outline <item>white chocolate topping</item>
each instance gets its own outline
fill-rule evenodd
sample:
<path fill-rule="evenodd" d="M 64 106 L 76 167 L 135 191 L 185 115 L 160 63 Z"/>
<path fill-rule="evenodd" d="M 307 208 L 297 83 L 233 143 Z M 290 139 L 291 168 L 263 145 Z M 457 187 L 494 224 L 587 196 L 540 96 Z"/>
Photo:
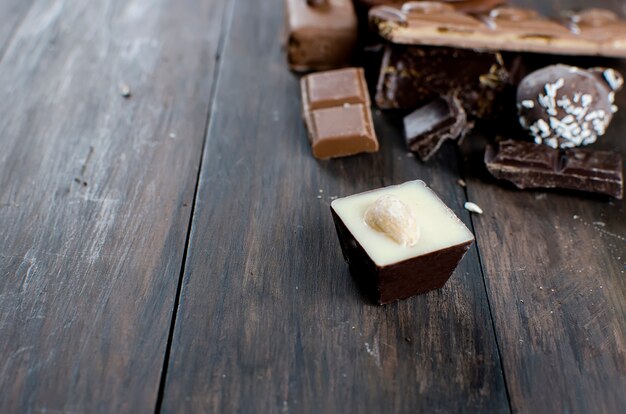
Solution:
<path fill-rule="evenodd" d="M 474 239 L 473 235 L 467 228 L 456 216 L 436 195 L 422 180 L 416 180 L 397 185 L 374 190 L 334 200 L 331 205 L 332 208 L 358 242 L 377 265 L 382 267 L 436 251 L 466 243 Z M 398 199 L 410 209 L 419 230 L 419 238 L 413 246 L 406 246 L 399 243 L 384 232 L 378 231 L 365 222 L 365 212 L 382 197 L 389 195 Z"/>

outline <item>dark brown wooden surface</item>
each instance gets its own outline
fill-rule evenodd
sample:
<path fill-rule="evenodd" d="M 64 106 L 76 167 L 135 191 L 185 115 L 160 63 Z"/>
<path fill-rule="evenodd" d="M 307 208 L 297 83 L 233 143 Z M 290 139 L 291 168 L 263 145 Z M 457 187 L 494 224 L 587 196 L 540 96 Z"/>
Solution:
<path fill-rule="evenodd" d="M 459 152 L 449 144 L 426 165 L 407 155 L 401 139 L 400 118 L 373 111 L 382 152 L 320 163 L 312 158 L 300 114 L 298 77 L 287 71 L 282 50 L 283 1 L 101 0 L 0 1 L 0 412 L 510 412 L 622 412 L 626 397 L 626 202 L 562 192 L 519 191 L 490 179 L 476 161 L 477 135 Z M 385 307 L 370 306 L 359 292 L 342 258 L 329 210 L 331 198 L 418 178 L 425 180 L 475 232 L 477 241 L 444 289 Z M 520 0 L 515 2 L 553 13 L 568 6 L 602 6 L 626 13 L 620 1 L 563 0 L 559 1 Z M 599 147 L 625 150 L 626 113 L 620 111 Z M 486 214 L 470 217 L 462 206 L 467 199 L 479 203 Z M 119 84 L 131 85 L 132 98 L 120 97 Z M 457 185 L 458 177 L 467 179 L 467 190 Z M 617 102 L 626 109 L 625 92 Z"/>
<path fill-rule="evenodd" d="M 501 412 L 509 409 L 476 250 L 472 249 L 453 279 L 443 290 L 382 308 L 367 304 L 358 292 L 343 261 L 329 208 L 331 198 L 417 178 L 426 180 L 467 223 L 469 215 L 462 209 L 463 189 L 457 185 L 457 161 L 452 147 L 429 166 L 416 162 L 400 144 L 399 131 L 385 118 L 376 114 L 377 130 L 383 145 L 380 153 L 320 163 L 312 158 L 300 114 L 299 79 L 287 70 L 281 48 L 281 0 L 266 2 L 237 1 L 225 52 L 206 146 L 165 391 L 164 412 L 209 410 L 213 412 L 368 412 L 471 411 Z"/>
<path fill-rule="evenodd" d="M 154 412 L 182 262 L 215 71 L 215 56 L 220 38 L 223 1 L 60 1 L 37 1 L 17 30 L 0 64 L 0 380 L 0 413 Z M 134 94 L 129 100 L 120 96 L 119 83 L 129 83 Z"/>

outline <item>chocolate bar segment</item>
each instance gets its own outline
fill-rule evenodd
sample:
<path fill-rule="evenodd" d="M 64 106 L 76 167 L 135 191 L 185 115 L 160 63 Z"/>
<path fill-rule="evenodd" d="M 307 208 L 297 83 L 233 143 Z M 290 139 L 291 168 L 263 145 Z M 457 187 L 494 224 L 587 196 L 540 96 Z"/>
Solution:
<path fill-rule="evenodd" d="M 357 283 L 377 304 L 384 304 L 443 287 L 474 240 L 473 235 L 445 204 L 421 181 L 412 181 L 400 185 L 383 188 L 335 200 L 330 204 L 343 255 Z M 419 232 L 406 235 L 411 237 L 391 237 L 399 235 L 413 224 L 413 219 Z M 374 213 L 379 214 L 378 220 L 369 221 L 372 206 L 376 207 Z M 385 215 L 385 205 L 389 209 Z"/>
<path fill-rule="evenodd" d="M 478 13 L 488 11 L 499 5 L 506 3 L 506 0 L 440 0 L 440 2 L 449 4 L 451 6 L 456 10 L 472 13 Z M 401 6 L 408 2 L 405 0 L 355 0 L 356 3 L 365 7 L 370 8 L 383 5 L 390 6 Z"/>
<path fill-rule="evenodd" d="M 357 20 L 354 8 L 351 0 L 286 0 L 287 56 L 291 70 L 299 71 L 324 70 L 347 66 L 350 62 L 357 40 Z"/>
<path fill-rule="evenodd" d="M 325 159 L 352 155 L 364 152 L 376 152 L 379 148 L 373 125 L 370 107 L 370 100 L 362 68 L 348 68 L 332 71 L 315 73 L 302 78 L 301 85 L 303 108 L 303 116 L 308 130 L 308 134 L 314 156 L 319 159 Z"/>
<path fill-rule="evenodd" d="M 557 188 L 583 191 L 609 195 L 619 199 L 623 198 L 623 176 L 622 167 L 623 163 L 621 155 L 613 152 L 577 148 L 564 150 L 553 149 L 545 145 L 539 145 L 527 142 L 508 140 L 500 142 L 498 148 L 487 147 L 484 160 L 488 170 L 494 177 L 512 182 L 520 189 L 533 188 Z"/>
<path fill-rule="evenodd" d="M 377 86 L 376 103 L 381 109 L 394 109 L 413 110 L 422 106 L 442 95 L 456 95 L 469 116 L 489 120 L 505 98 L 514 99 L 515 89 L 510 80 L 510 74 L 501 55 L 497 53 L 483 53 L 459 49 L 432 47 L 415 47 L 391 46 L 386 49 L 381 68 Z M 463 62 L 462 68 L 458 65 Z"/>
<path fill-rule="evenodd" d="M 428 104 L 418 109 L 404 118 L 404 128 L 407 147 L 413 152 L 417 153 L 423 161 L 427 161 L 440 147 L 445 140 L 452 139 L 456 139 L 464 135 L 471 129 L 472 125 L 468 124 L 466 114 L 460 102 L 456 97 L 450 96 L 445 96 L 436 99 Z"/>
<path fill-rule="evenodd" d="M 394 43 L 418 45 L 445 46 L 459 48 L 499 51 L 526 52 L 567 55 L 579 55 L 617 57 L 626 57 L 626 22 L 610 11 L 599 9 L 590 9 L 577 13 L 569 13 L 567 22 L 551 20 L 531 9 L 511 7 L 497 7 L 485 13 L 476 15 L 458 11 L 451 5 L 438 2 L 409 2 L 400 7 L 382 6 L 371 9 L 369 13 L 369 21 L 382 37 Z"/>

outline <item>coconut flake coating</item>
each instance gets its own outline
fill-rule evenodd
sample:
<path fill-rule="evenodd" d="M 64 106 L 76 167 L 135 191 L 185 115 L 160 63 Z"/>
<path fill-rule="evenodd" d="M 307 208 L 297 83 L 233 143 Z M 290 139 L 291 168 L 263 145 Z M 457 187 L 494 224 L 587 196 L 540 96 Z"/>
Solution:
<path fill-rule="evenodd" d="M 614 104 L 615 93 L 623 87 L 623 78 L 616 70 L 608 68 L 599 68 L 585 69 L 560 64 L 546 67 L 529 74 L 520 83 L 517 94 L 517 102 L 520 123 L 533 137 L 537 144 L 544 144 L 554 148 L 571 148 L 594 143 L 598 137 L 604 134 L 618 107 Z"/>

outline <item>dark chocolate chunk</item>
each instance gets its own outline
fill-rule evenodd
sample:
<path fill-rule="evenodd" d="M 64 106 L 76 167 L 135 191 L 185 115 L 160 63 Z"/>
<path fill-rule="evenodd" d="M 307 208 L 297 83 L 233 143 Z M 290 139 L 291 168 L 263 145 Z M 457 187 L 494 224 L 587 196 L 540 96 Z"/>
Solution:
<path fill-rule="evenodd" d="M 540 145 L 527 142 L 509 140 L 500 142 L 497 150 L 488 145 L 484 160 L 488 170 L 494 177 L 512 182 L 520 189 L 533 188 L 558 188 L 576 190 L 609 195 L 619 199 L 623 198 L 623 176 L 622 167 L 623 163 L 621 155 L 613 152 L 578 148 L 563 150 L 553 149 L 545 145 Z"/>
<path fill-rule="evenodd" d="M 537 144 L 545 144 L 553 148 L 569 148 L 595 143 L 598 137 L 603 135 L 617 109 L 615 103 L 615 92 L 622 88 L 623 77 L 613 69 L 597 68 L 590 70 L 560 64 L 546 67 L 531 73 L 520 82 L 517 94 L 517 101 L 520 123 L 533 137 Z"/>
<path fill-rule="evenodd" d="M 465 111 L 457 98 L 452 96 L 446 96 L 437 98 L 428 104 L 418 109 L 404 118 L 404 125 L 405 137 L 408 148 L 413 152 L 417 153 L 423 161 L 427 161 L 440 147 L 445 140 L 450 139 L 456 139 L 464 135 L 471 129 L 472 125 L 468 123 Z"/>
<path fill-rule="evenodd" d="M 494 109 L 506 91 L 515 90 L 510 81 L 510 76 L 500 53 L 483 53 L 458 49 L 434 47 L 413 47 L 389 46 L 384 55 L 377 87 L 376 102 L 381 109 L 396 109 L 413 110 L 431 101 L 441 95 L 454 95 L 458 97 L 469 116 L 485 119 L 489 119 L 494 113 Z"/>

